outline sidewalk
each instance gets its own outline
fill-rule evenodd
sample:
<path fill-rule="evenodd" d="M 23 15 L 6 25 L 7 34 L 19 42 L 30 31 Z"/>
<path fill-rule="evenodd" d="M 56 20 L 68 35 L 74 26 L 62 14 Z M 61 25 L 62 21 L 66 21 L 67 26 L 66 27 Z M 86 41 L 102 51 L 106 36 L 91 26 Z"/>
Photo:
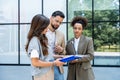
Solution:
<path fill-rule="evenodd" d="M 30 66 L 0 66 L 0 80 L 33 80 L 31 79 L 31 75 L 30 68 L 31 70 Z M 109 67 L 93 67 L 94 72 L 96 79 L 94 80 L 120 80 L 119 76 L 120 78 L 120 71 L 119 73 L 120 69 L 120 68 L 116 67 L 118 68 L 114 67 L 115 68 L 111 67 L 113 68 Z M 67 67 L 66 66 L 64 67 L 65 73 L 64 74 L 65 80 L 66 80 L 67 72 Z"/>

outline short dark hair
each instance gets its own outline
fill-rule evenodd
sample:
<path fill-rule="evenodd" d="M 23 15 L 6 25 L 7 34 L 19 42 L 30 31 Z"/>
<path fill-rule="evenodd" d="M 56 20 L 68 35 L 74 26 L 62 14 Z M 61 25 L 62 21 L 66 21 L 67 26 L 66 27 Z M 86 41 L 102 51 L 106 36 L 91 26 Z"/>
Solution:
<path fill-rule="evenodd" d="M 54 17 L 59 16 L 63 18 L 65 18 L 65 16 L 63 12 L 59 11 L 56 11 L 52 13 L 53 18 Z"/>
<path fill-rule="evenodd" d="M 85 17 L 77 16 L 75 17 L 74 17 L 71 23 L 72 28 L 76 23 L 78 23 L 82 24 L 83 30 L 87 25 L 88 21 Z"/>

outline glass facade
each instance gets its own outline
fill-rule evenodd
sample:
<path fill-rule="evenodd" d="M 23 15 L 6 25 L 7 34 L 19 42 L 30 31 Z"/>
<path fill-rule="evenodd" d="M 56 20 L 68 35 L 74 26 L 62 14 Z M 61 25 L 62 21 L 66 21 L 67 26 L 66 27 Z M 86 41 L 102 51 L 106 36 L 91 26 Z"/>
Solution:
<path fill-rule="evenodd" d="M 93 61 L 92 62 L 93 66 L 96 65 L 100 65 L 107 66 L 105 65 L 114 66 L 120 66 L 120 0 L 33 0 L 0 0 L 0 45 L 0 64 L 15 64 L 19 65 L 24 64 L 30 64 L 30 60 L 29 60 L 25 51 L 25 47 L 27 39 L 27 35 L 29 30 L 31 20 L 34 15 L 39 14 L 43 14 L 47 16 L 48 17 L 50 17 L 53 11 L 60 10 L 65 13 L 65 18 L 60 28 L 58 29 L 60 30 L 64 33 L 66 42 L 71 38 L 73 37 L 73 33 L 72 28 L 70 25 L 70 23 L 73 17 L 78 16 L 83 16 L 87 18 L 89 22 L 87 27 L 84 32 L 85 35 L 93 38 L 95 51 L 95 57 Z"/>

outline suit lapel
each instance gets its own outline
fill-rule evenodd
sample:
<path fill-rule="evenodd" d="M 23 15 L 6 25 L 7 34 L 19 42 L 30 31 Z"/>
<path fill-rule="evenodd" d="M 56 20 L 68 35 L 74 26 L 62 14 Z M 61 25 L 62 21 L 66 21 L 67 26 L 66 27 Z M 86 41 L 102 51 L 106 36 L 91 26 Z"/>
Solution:
<path fill-rule="evenodd" d="M 68 55 L 75 55 L 74 44 L 74 38 L 73 38 L 68 42 L 67 46 L 66 46 L 68 51 L 66 51 L 70 54 Z"/>
<path fill-rule="evenodd" d="M 78 46 L 78 54 L 82 54 L 84 48 L 83 44 L 84 46 L 84 36 L 81 36 L 80 39 Z"/>
<path fill-rule="evenodd" d="M 71 48 L 73 52 L 74 55 L 76 55 L 76 53 L 74 45 L 74 37 L 71 41 L 71 44 L 72 48 Z"/>

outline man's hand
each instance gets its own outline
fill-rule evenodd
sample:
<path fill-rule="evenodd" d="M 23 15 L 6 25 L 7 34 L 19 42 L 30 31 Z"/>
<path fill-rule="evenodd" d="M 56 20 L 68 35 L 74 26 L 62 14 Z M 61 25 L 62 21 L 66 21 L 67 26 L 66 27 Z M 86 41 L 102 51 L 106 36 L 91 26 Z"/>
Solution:
<path fill-rule="evenodd" d="M 59 53 L 63 52 L 63 48 L 61 46 L 57 45 L 55 47 L 55 52 Z"/>

